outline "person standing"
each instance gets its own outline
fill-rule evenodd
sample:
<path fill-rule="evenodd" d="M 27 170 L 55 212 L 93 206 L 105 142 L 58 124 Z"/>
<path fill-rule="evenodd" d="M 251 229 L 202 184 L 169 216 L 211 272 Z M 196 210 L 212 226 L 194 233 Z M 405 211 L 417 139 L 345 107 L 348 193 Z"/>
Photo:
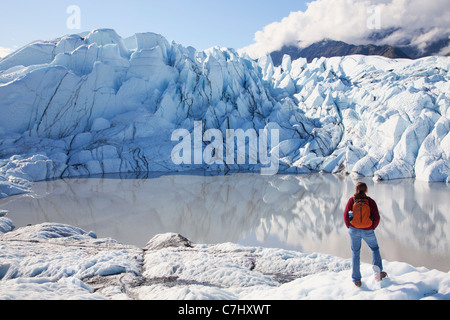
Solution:
<path fill-rule="evenodd" d="M 372 251 L 372 263 L 376 275 L 376 279 L 380 281 L 388 275 L 383 270 L 382 260 L 378 243 L 375 232 L 380 222 L 380 216 L 376 202 L 371 198 L 367 196 L 368 188 L 365 183 L 359 182 L 356 186 L 356 193 L 349 200 L 345 209 L 344 216 L 344 220 L 349 232 L 351 242 L 352 256 L 352 278 L 353 282 L 357 287 L 361 287 L 360 256 L 362 239 L 364 240 Z"/>

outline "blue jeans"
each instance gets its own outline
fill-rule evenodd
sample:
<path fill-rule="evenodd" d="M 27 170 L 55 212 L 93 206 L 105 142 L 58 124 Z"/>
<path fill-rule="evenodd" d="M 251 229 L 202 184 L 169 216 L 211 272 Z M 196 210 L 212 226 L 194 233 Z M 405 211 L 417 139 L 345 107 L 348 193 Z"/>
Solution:
<path fill-rule="evenodd" d="M 380 252 L 376 236 L 374 230 L 362 230 L 351 227 L 349 229 L 349 234 L 351 239 L 352 259 L 352 279 L 355 284 L 361 281 L 360 264 L 361 241 L 363 238 L 372 251 L 372 264 L 378 267 L 380 271 L 383 271 L 382 261 Z"/>

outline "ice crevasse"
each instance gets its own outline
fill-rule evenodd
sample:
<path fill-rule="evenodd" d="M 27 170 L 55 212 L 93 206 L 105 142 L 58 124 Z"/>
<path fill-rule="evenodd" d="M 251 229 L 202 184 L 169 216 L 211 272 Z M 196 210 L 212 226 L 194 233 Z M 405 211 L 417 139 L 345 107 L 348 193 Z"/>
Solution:
<path fill-rule="evenodd" d="M 449 78 L 450 58 L 434 56 L 415 60 L 360 56 L 321 58 L 309 63 L 304 59 L 292 60 L 286 55 L 281 66 L 275 67 L 269 55 L 255 61 L 232 49 L 215 47 L 202 51 L 168 42 L 163 36 L 152 33 L 140 33 L 124 39 L 111 29 L 97 29 L 85 34 L 65 36 L 54 40 L 33 42 L 0 60 L 0 197 L 22 192 L 31 181 L 62 177 L 123 172 L 176 171 L 202 168 L 213 171 L 236 170 L 255 170 L 259 167 L 250 164 L 234 165 L 175 165 L 171 159 L 171 152 L 176 144 L 171 138 L 172 131 L 181 128 L 193 133 L 195 122 L 202 121 L 202 130 L 219 129 L 225 136 L 227 129 L 279 130 L 279 144 L 269 149 L 277 148 L 280 158 L 280 172 L 328 172 L 370 177 L 379 180 L 410 178 L 433 182 L 449 182 L 450 166 L 450 89 Z"/>

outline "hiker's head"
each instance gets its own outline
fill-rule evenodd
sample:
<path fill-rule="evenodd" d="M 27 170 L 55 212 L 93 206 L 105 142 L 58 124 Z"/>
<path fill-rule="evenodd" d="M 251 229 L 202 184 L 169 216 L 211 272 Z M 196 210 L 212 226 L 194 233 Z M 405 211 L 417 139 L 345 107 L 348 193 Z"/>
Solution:
<path fill-rule="evenodd" d="M 355 197 L 357 198 L 361 198 L 366 197 L 367 191 L 368 193 L 368 188 L 366 184 L 362 182 L 358 182 L 356 186 L 356 190 Z"/>

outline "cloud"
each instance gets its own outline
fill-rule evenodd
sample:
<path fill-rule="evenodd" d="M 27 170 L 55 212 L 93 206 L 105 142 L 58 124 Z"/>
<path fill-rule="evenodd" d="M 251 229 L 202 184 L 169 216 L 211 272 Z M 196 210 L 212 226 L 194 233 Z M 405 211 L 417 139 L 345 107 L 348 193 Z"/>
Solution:
<path fill-rule="evenodd" d="M 14 49 L 7 48 L 1 47 L 0 48 L 0 59 L 6 57 L 6 56 L 14 51 Z"/>
<path fill-rule="evenodd" d="M 266 26 L 255 34 L 254 43 L 240 50 L 255 58 L 280 49 L 285 45 L 297 44 L 301 47 L 305 47 L 315 42 L 325 39 L 329 39 L 347 42 L 355 45 L 373 43 L 377 41 L 367 39 L 376 32 L 391 30 L 391 34 L 381 42 L 375 44 L 383 44 L 396 45 L 409 43 L 413 45 L 424 46 L 425 42 L 432 39 L 448 37 L 450 33 L 450 6 L 446 0 L 316 0 L 309 3 L 305 11 L 292 12 L 289 16 L 279 22 L 275 22 Z"/>
<path fill-rule="evenodd" d="M 441 51 L 437 54 L 439 55 L 446 56 L 450 55 L 450 45 L 440 50 Z"/>

